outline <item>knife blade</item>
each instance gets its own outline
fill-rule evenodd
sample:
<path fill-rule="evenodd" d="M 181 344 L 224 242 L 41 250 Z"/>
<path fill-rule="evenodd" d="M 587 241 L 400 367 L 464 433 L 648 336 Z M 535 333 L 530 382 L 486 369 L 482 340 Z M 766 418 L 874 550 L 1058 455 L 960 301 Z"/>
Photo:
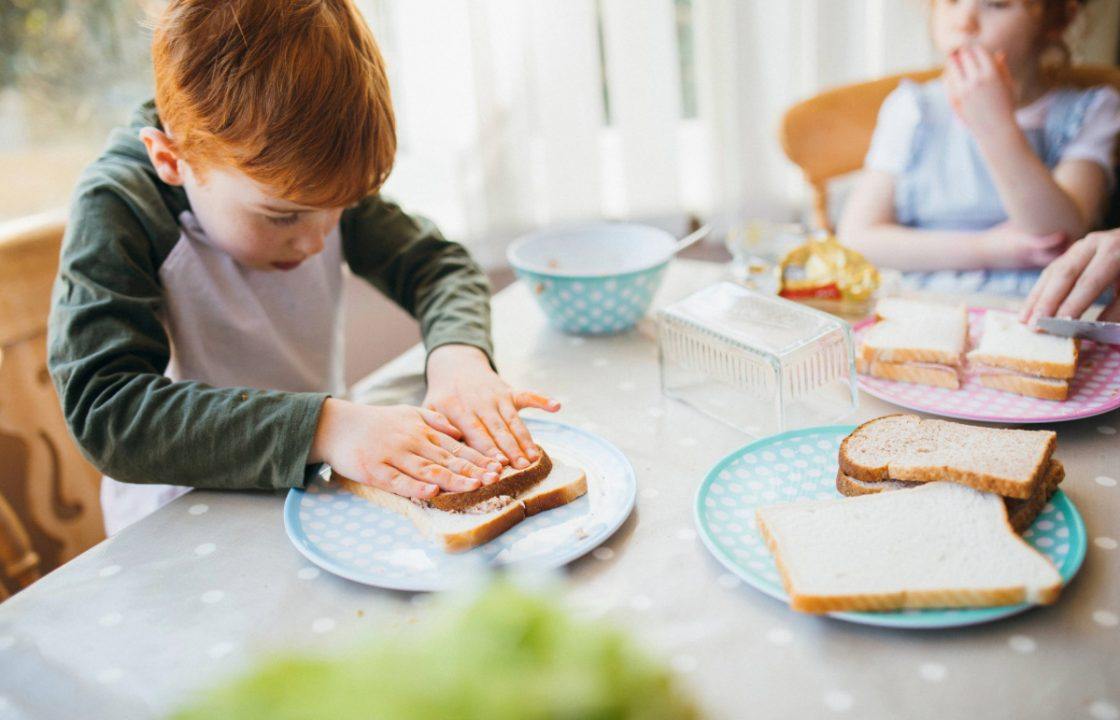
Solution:
<path fill-rule="evenodd" d="M 1037 327 L 1047 332 L 1058 336 L 1083 338 L 1106 344 L 1120 345 L 1120 323 L 1069 319 L 1046 317 L 1036 320 Z"/>

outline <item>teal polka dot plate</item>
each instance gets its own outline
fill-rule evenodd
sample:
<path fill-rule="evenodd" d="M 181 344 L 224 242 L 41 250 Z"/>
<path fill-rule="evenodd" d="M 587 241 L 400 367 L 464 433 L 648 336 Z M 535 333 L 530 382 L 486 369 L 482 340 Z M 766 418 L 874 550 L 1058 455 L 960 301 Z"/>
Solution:
<path fill-rule="evenodd" d="M 856 425 L 807 428 L 766 438 L 743 447 L 720 460 L 702 481 L 695 498 L 695 521 L 704 544 L 723 566 L 753 587 L 774 598 L 788 602 L 777 568 L 754 519 L 757 507 L 800 500 L 842 497 L 835 487 L 839 445 Z M 1087 547 L 1085 526 L 1074 504 L 1058 489 L 1023 537 L 1056 566 L 1065 584 L 1076 574 L 1084 559 Z M 1033 607 L 1026 603 L 999 607 L 907 610 L 891 612 L 858 612 L 830 613 L 833 617 L 856 623 L 898 628 L 927 629 L 974 625 L 1014 615 Z"/>
<path fill-rule="evenodd" d="M 554 421 L 529 418 L 524 419 L 536 440 L 554 457 L 582 469 L 587 474 L 588 494 L 565 506 L 531 516 L 492 541 L 464 553 L 450 554 L 426 538 L 407 518 L 369 502 L 327 482 L 327 471 L 306 488 L 289 490 L 284 509 L 285 530 L 298 551 L 315 564 L 332 573 L 363 584 L 406 591 L 432 591 L 450 588 L 494 567 L 530 563 L 534 569 L 545 570 L 561 566 L 591 551 L 611 536 L 628 517 L 635 503 L 636 483 L 634 469 L 625 455 L 605 439 L 575 427 Z"/>

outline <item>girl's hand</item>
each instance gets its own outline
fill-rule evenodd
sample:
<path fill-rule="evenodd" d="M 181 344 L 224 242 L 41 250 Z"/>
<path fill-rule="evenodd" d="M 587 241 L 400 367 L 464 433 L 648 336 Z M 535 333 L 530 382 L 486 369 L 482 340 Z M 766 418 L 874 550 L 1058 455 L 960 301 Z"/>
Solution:
<path fill-rule="evenodd" d="M 981 235 L 982 253 L 988 267 L 1000 269 L 1015 269 L 1045 267 L 1063 252 L 1065 244 L 1065 236 L 1062 232 L 1043 236 L 1033 235 L 1014 228 L 1008 221 L 986 231 Z"/>
<path fill-rule="evenodd" d="M 977 139 L 981 141 L 994 134 L 1018 129 L 1015 118 L 1015 86 L 1003 54 L 999 52 L 994 56 L 982 47 L 969 45 L 959 48 L 949 56 L 943 76 L 950 103 L 956 113 Z"/>
<path fill-rule="evenodd" d="M 1038 318 L 1053 316 L 1078 319 L 1100 294 L 1111 286 L 1120 290 L 1120 228 L 1108 231 L 1092 233 L 1072 245 L 1069 250 L 1046 268 L 1028 296 L 1020 315 L 1020 320 L 1033 324 Z M 1101 314 L 1098 320 L 1120 322 L 1120 293 Z"/>
<path fill-rule="evenodd" d="M 485 354 L 477 348 L 464 345 L 445 345 L 434 350 L 428 357 L 428 391 L 424 401 L 424 407 L 440 412 L 460 431 L 466 443 L 478 452 L 519 469 L 526 467 L 540 458 L 540 451 L 518 414 L 521 409 L 536 408 L 555 413 L 561 408 L 559 402 L 533 392 L 514 392 L 491 368 Z"/>
<path fill-rule="evenodd" d="M 434 411 L 408 406 L 367 406 L 330 398 L 325 401 L 307 462 L 327 462 L 344 477 L 410 498 L 429 498 L 442 491 L 468 491 L 497 480 L 501 466 L 458 441 L 460 433 L 446 418 Z"/>

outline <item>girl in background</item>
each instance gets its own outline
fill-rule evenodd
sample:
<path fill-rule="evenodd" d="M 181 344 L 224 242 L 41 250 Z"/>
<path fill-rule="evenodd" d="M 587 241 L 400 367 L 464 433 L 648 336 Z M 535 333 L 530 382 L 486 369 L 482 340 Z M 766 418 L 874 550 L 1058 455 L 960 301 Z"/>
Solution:
<path fill-rule="evenodd" d="M 905 81 L 884 101 L 863 172 L 841 217 L 839 239 L 876 263 L 906 271 L 907 285 L 931 290 L 1026 295 L 1042 268 L 1099 223 L 1114 183 L 1113 154 L 1120 123 L 1120 95 L 1110 87 L 1082 89 L 1054 85 L 1046 58 L 1057 50 L 1068 64 L 1069 54 L 1061 38 L 1081 7 L 1075 0 L 932 0 L 931 20 L 934 45 L 948 57 L 941 77 L 924 84 Z"/>

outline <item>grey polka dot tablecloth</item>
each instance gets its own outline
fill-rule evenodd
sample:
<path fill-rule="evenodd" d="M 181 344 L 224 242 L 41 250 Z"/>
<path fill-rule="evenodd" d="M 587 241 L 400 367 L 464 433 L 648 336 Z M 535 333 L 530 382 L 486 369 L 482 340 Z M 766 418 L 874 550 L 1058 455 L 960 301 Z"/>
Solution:
<path fill-rule="evenodd" d="M 571 565 L 565 574 L 566 600 L 580 616 L 605 618 L 624 627 L 671 666 L 714 718 L 1002 718 L 1119 719 L 1120 699 L 1120 412 L 1055 426 L 1067 478 L 1062 488 L 1079 510 L 1087 527 L 1088 551 L 1083 567 L 1056 605 L 977 627 L 916 631 L 869 627 L 796 613 L 727 572 L 704 546 L 692 518 L 696 490 L 714 463 L 753 439 L 661 395 L 650 320 L 621 337 L 573 338 L 550 329 L 524 286 L 518 283 L 494 298 L 497 363 L 513 385 L 554 393 L 565 405 L 558 419 L 604 437 L 628 455 L 638 477 L 637 509 L 607 542 Z M 163 716 L 201 691 L 272 653 L 293 650 L 328 651 L 366 637 L 405 632 L 426 613 L 432 596 L 374 589 L 336 577 L 306 562 L 283 533 L 283 495 L 195 491 L 91 550 L 0 606 L 0 718 L 153 718 Z M 354 395 L 368 402 L 417 402 L 422 392 L 423 355 L 417 347 L 357 386 Z M 667 303 L 725 276 L 724 267 L 680 260 L 673 262 L 656 302 Z M 898 410 L 882 401 L 863 395 L 852 423 Z"/>

